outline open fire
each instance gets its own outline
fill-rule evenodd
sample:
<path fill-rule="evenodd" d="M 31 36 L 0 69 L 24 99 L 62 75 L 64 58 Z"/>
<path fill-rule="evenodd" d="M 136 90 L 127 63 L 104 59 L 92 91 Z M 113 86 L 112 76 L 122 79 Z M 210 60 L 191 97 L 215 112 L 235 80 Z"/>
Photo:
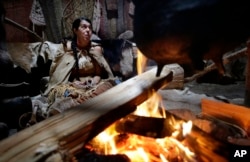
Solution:
<path fill-rule="evenodd" d="M 161 101 L 162 101 L 161 97 L 157 92 L 153 92 L 150 98 L 138 106 L 135 112 L 133 112 L 133 115 L 147 117 L 146 119 L 150 121 L 152 117 L 152 119 L 161 118 L 167 120 L 168 124 L 172 126 L 171 135 L 167 135 L 162 138 L 153 138 L 155 132 L 144 132 L 145 134 L 143 136 L 138 134 L 133 134 L 133 132 L 125 132 L 119 131 L 118 127 L 120 121 L 116 122 L 102 132 L 88 143 L 85 147 L 86 148 L 93 151 L 98 154 L 107 155 L 115 155 L 120 154 L 128 156 L 130 162 L 138 162 L 142 161 L 147 162 L 152 162 L 183 161 L 196 161 L 195 153 L 190 150 L 183 140 L 187 134 L 191 131 L 192 127 L 192 122 L 178 121 L 173 118 L 166 119 L 165 109 Z M 137 63 L 138 69 L 139 74 L 143 72 L 143 67 L 139 67 L 138 65 L 142 65 L 145 66 L 146 61 L 139 52 L 138 59 L 140 63 Z M 141 127 L 147 127 L 147 123 L 142 123 Z"/>
<path fill-rule="evenodd" d="M 181 161 L 196 161 L 195 154 L 186 146 L 185 142 L 179 141 L 180 132 L 182 132 L 181 136 L 184 138 L 191 130 L 192 126 L 192 122 L 188 122 L 182 121 L 183 122 L 178 122 L 173 119 L 169 119 L 169 122 L 174 126 L 175 130 L 171 136 L 167 136 L 163 138 L 155 138 L 143 136 L 138 135 L 130 133 L 122 133 L 117 131 L 116 128 L 117 123 L 115 123 L 102 132 L 86 145 L 89 149 L 93 150 L 98 154 L 110 155 L 111 154 L 124 154 L 129 158 L 131 162 L 137 162 L 141 161 L 148 162 L 154 162 Z M 141 116 L 141 115 L 151 117 L 164 118 L 164 111 L 157 111 L 158 107 L 152 108 L 154 103 L 158 103 L 157 98 L 158 94 L 155 93 L 152 98 L 146 101 L 138 107 L 134 114 Z M 147 125 L 140 125 L 143 127 L 147 127 Z M 149 112 L 146 114 L 147 110 Z"/>

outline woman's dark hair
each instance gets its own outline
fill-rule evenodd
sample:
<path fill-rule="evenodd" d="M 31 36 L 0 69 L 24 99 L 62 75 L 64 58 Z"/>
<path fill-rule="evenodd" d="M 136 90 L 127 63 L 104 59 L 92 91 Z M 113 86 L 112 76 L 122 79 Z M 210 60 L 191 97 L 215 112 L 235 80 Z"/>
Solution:
<path fill-rule="evenodd" d="M 82 20 L 84 20 L 91 24 L 92 25 L 91 21 L 89 19 L 82 17 L 80 18 L 75 19 L 72 25 L 73 36 L 71 46 L 71 50 L 72 48 L 74 56 L 76 63 L 75 68 L 76 66 L 76 79 L 79 80 L 80 80 L 79 77 L 79 67 L 77 53 L 77 45 L 76 40 L 77 42 L 77 37 L 75 33 L 74 34 L 74 29 L 77 29 L 77 31 L 79 27 Z"/>
<path fill-rule="evenodd" d="M 92 23 L 90 19 L 84 17 L 80 17 L 80 18 L 75 19 L 73 23 L 72 24 L 72 30 L 77 29 L 79 28 L 77 27 L 79 27 L 82 20 L 83 20 L 87 21 L 91 26 L 92 24 Z M 75 35 L 74 34 L 74 36 L 75 36 Z"/>

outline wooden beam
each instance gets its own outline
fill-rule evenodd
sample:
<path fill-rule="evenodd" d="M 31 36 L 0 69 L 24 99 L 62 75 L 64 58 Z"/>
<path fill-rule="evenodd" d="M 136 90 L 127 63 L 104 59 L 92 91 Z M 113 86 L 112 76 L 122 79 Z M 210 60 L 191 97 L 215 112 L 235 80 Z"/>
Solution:
<path fill-rule="evenodd" d="M 156 72 L 156 67 L 130 79 L 91 99 L 76 107 L 70 109 L 62 113 L 49 118 L 35 125 L 25 129 L 0 142 L 0 161 L 16 161 L 14 162 L 22 161 L 29 162 L 38 161 L 51 154 L 60 148 L 68 151 L 72 154 L 81 148 L 88 141 L 94 137 L 108 126 L 117 120 L 127 115 L 135 110 L 136 106 L 140 104 L 150 97 L 153 91 L 157 91 L 158 89 L 163 88 L 173 79 L 173 68 L 172 70 L 166 65 L 163 69 L 161 76 L 155 78 Z M 42 144 L 43 149 L 38 150 Z"/>

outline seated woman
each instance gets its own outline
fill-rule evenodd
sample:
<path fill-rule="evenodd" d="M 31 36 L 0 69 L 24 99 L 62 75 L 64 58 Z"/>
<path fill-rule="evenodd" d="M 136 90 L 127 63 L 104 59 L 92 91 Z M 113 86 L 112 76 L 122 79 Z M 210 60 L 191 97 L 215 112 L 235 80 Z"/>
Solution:
<path fill-rule="evenodd" d="M 102 54 L 103 52 L 102 47 L 95 43 L 91 42 L 92 28 L 91 21 L 85 18 L 78 18 L 73 22 L 72 27 L 73 33 L 74 33 L 72 41 L 67 41 L 61 44 L 63 45 L 58 50 L 56 56 L 51 65 L 50 72 L 50 78 L 45 91 L 44 90 L 44 94 L 48 99 L 49 108 L 48 109 L 48 116 L 55 115 L 53 114 L 59 113 L 71 107 L 81 103 L 88 99 L 100 94 L 115 85 L 115 79 L 109 66 Z"/>

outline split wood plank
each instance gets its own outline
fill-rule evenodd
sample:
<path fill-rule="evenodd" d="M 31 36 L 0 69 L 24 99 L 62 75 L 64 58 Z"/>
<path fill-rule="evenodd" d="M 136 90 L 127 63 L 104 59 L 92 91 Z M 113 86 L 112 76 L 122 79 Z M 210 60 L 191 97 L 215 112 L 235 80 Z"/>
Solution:
<path fill-rule="evenodd" d="M 19 161 L 31 162 L 38 161 L 60 148 L 66 149 L 72 154 L 81 148 L 82 148 L 85 143 L 94 137 L 115 121 L 129 114 L 135 110 L 137 106 L 149 98 L 152 92 L 165 87 L 168 83 L 172 81 L 174 69 L 170 69 L 167 64 L 163 69 L 161 76 L 156 77 L 156 67 L 130 79 L 87 101 L 82 104 L 60 114 L 51 117 L 43 121 L 21 131 L 0 142 L 0 160 L 5 162 L 12 161 L 18 162 Z"/>
<path fill-rule="evenodd" d="M 250 132 L 250 109 L 244 106 L 237 105 L 233 104 L 226 103 L 218 101 L 210 100 L 206 99 L 202 99 L 201 104 L 202 109 L 202 113 L 205 114 L 215 117 L 224 121 L 226 121 L 232 124 L 235 124 L 243 128 L 248 134 L 249 136 Z"/>

